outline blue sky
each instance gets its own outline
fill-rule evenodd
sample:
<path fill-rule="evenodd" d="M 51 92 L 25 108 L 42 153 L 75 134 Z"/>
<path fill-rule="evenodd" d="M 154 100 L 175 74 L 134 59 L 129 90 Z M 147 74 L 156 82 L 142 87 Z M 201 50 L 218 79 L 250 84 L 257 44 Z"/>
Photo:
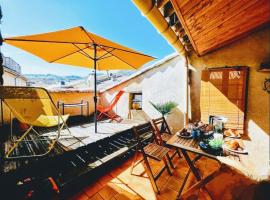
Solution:
<path fill-rule="evenodd" d="M 76 26 L 84 26 L 87 30 L 124 45 L 142 52 L 156 57 L 160 59 L 174 51 L 170 46 L 148 21 L 140 12 L 130 0 L 109 0 L 105 1 L 95 0 L 0 0 L 1 8 L 2 6 L 3 17 L 1 26 L 1 30 L 3 37 L 7 37 L 40 33 L 54 31 L 68 28 Z M 1 49 L 5 56 L 10 56 L 21 65 L 24 73 L 51 73 L 59 75 L 87 75 L 90 71 L 87 69 L 57 64 L 49 64 L 39 58 L 34 56 L 14 47 L 4 44 Z"/>

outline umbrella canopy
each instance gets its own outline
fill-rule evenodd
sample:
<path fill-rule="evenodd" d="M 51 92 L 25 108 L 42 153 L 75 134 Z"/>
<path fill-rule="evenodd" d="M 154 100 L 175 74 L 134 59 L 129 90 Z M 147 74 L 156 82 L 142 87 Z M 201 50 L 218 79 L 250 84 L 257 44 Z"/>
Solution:
<path fill-rule="evenodd" d="M 50 63 L 58 63 L 89 68 L 94 68 L 94 60 L 88 57 L 94 58 L 94 44 L 97 44 L 97 58 L 99 58 L 97 65 L 97 70 L 124 70 L 137 69 L 146 63 L 154 59 L 153 57 L 141 53 L 116 43 L 101 37 L 95 34 L 88 32 L 82 27 L 76 27 L 70 29 L 34 35 L 5 38 L 4 42 L 22 49 L 35 55 Z"/>
<path fill-rule="evenodd" d="M 95 95 L 94 99 L 95 105 L 95 129 L 97 133 L 96 117 L 97 113 L 96 108 L 97 99 L 96 94 L 96 70 L 130 70 L 137 69 L 146 63 L 154 59 L 152 56 L 149 56 L 96 35 L 87 31 L 82 27 L 77 27 L 69 29 L 34 35 L 5 38 L 4 42 L 29 52 L 37 56 L 50 63 L 57 63 L 70 65 L 95 69 Z"/>

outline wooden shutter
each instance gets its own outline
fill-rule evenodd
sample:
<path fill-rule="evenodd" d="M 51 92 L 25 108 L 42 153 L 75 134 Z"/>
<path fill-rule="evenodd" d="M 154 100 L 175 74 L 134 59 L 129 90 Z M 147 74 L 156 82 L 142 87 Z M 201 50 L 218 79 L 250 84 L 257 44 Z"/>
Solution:
<path fill-rule="evenodd" d="M 204 70 L 202 71 L 201 84 L 200 107 L 201 105 L 201 118 L 203 122 L 208 123 L 210 114 L 211 115 L 223 116 L 229 119 L 225 125 L 226 128 L 233 128 L 241 130 L 245 129 L 244 128 L 245 113 L 246 101 L 247 83 L 248 67 L 231 67 L 229 68 L 219 68 Z"/>

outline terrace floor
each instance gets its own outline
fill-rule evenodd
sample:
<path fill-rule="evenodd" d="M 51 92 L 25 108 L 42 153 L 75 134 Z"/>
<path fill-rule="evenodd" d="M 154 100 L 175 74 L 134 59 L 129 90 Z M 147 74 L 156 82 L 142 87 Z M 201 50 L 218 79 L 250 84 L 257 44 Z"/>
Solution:
<path fill-rule="evenodd" d="M 107 173 L 93 181 L 87 183 L 75 194 L 72 195 L 67 199 L 72 200 L 131 200 L 139 199 L 156 200 L 175 200 L 181 184 L 188 170 L 188 166 L 183 158 L 175 157 L 174 162 L 177 166 L 173 172 L 173 176 L 169 176 L 166 170 L 158 180 L 158 185 L 161 191 L 159 195 L 155 194 L 151 186 L 150 180 L 144 172 L 144 164 L 142 163 L 138 164 L 132 173 L 137 175 L 131 175 L 131 168 L 133 157 L 130 158 L 116 167 L 107 171 Z M 247 200 L 249 199 L 253 199 L 255 184 L 245 177 L 228 168 L 224 173 L 207 184 L 207 188 L 211 194 L 212 198 L 220 200 L 243 199 Z M 205 158 L 201 158 L 196 164 L 203 176 L 205 176 L 212 171 L 215 170 L 218 165 L 212 160 Z M 211 199 L 203 190 L 197 191 L 188 199 L 197 199 L 202 200 Z M 161 167 L 161 163 L 154 161 L 150 163 L 155 172 Z M 194 176 L 190 174 L 185 189 L 196 181 Z"/>
<path fill-rule="evenodd" d="M 69 127 L 69 129 L 71 133 L 71 135 L 70 136 L 66 128 L 61 132 L 61 136 L 59 142 L 62 146 L 69 150 L 73 150 L 78 148 L 82 146 L 88 145 L 103 139 L 131 129 L 134 126 L 144 123 L 143 121 L 129 120 L 123 120 L 119 123 L 113 122 L 115 121 L 105 120 L 106 121 L 101 121 L 97 122 L 97 133 L 95 133 L 95 124 L 93 123 L 86 123 L 73 126 Z M 52 132 L 50 132 L 42 135 L 46 136 L 44 135 L 50 136 L 50 134 L 55 134 L 55 130 Z M 76 137 L 76 138 L 72 138 L 72 136 Z M 75 139 L 77 138 L 80 139 L 80 140 Z"/>

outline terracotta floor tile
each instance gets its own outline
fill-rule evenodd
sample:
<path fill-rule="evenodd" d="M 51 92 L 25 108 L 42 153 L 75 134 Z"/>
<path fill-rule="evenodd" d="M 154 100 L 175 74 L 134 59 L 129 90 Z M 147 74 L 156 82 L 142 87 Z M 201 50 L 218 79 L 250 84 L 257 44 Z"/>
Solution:
<path fill-rule="evenodd" d="M 88 200 L 106 200 L 102 198 L 102 197 L 97 193 Z M 107 199 L 106 199 L 107 200 Z"/>
<path fill-rule="evenodd" d="M 116 177 L 124 171 L 127 170 L 122 167 L 117 167 L 119 168 L 116 168 L 109 172 L 112 177 Z"/>
<path fill-rule="evenodd" d="M 174 191 L 176 190 L 171 189 L 168 187 L 164 187 L 160 192 L 160 197 L 164 198 L 164 200 L 175 200 L 177 196 L 178 192 Z"/>
<path fill-rule="evenodd" d="M 89 198 L 90 197 L 91 197 L 103 188 L 102 187 L 98 182 L 94 182 L 96 183 L 93 183 L 85 187 L 83 190 Z"/>
<path fill-rule="evenodd" d="M 98 183 L 102 186 L 104 186 L 111 181 L 114 177 L 113 177 L 109 174 L 105 174 L 105 175 L 98 179 Z"/>
<path fill-rule="evenodd" d="M 185 179 L 183 178 L 185 177 L 187 172 L 188 172 L 189 168 L 187 166 L 183 166 L 179 165 L 178 166 L 177 168 L 172 171 L 174 172 L 172 172 L 174 177 L 181 179 Z"/>
<path fill-rule="evenodd" d="M 85 193 L 81 191 L 81 192 L 78 193 L 67 199 L 70 200 L 87 200 L 89 198 Z"/>
<path fill-rule="evenodd" d="M 170 177 L 167 182 L 166 185 L 168 187 L 178 192 L 183 182 L 183 178 L 182 180 L 175 177 Z"/>
<path fill-rule="evenodd" d="M 141 176 L 136 176 L 131 174 L 131 167 L 133 159 L 131 158 L 125 163 L 109 172 L 94 183 L 82 189 L 81 192 L 67 199 L 70 200 L 121 200 L 136 200 L 140 199 L 153 200 L 175 200 L 178 193 L 179 189 L 188 170 L 188 166 L 184 159 L 180 159 L 178 158 L 174 159 L 174 164 L 177 164 L 177 168 L 172 170 L 173 176 L 170 176 L 166 170 L 157 181 L 157 183 L 160 189 L 160 195 L 157 195 L 154 191 L 150 181 L 145 171 L 145 167 L 143 163 L 137 165 L 134 170 L 135 174 L 144 174 Z M 215 199 L 223 200 L 234 199 L 234 196 L 239 197 L 241 196 L 240 191 L 248 194 L 247 186 L 252 184 L 241 176 L 231 172 L 232 171 L 227 172 L 227 171 L 207 184 L 207 187 Z M 199 167 L 201 172 L 205 176 L 217 168 L 217 163 L 205 158 L 197 162 L 196 166 Z M 210 200 L 202 189 L 200 192 L 197 191 L 188 199 Z M 197 182 L 193 174 L 191 172 L 184 190 L 184 191 Z M 160 169 L 160 167 L 164 166 L 163 162 L 159 162 L 151 161 L 151 166 L 156 170 Z M 252 197 L 252 194 L 248 195 Z"/>
<path fill-rule="evenodd" d="M 126 196 L 127 195 L 122 194 L 118 194 L 113 197 L 117 200 L 132 200 Z"/>
<path fill-rule="evenodd" d="M 107 200 L 107 199 L 109 200 L 110 199 L 118 193 L 113 189 L 113 188 L 108 185 L 107 185 L 104 187 L 98 192 L 102 198 Z"/>
<path fill-rule="evenodd" d="M 143 198 L 141 196 L 137 195 L 133 195 L 129 193 L 127 193 L 123 192 L 125 193 L 120 193 L 116 195 L 115 196 L 114 198 L 118 200 L 118 199 L 122 199 L 137 200 L 142 200 Z"/>

